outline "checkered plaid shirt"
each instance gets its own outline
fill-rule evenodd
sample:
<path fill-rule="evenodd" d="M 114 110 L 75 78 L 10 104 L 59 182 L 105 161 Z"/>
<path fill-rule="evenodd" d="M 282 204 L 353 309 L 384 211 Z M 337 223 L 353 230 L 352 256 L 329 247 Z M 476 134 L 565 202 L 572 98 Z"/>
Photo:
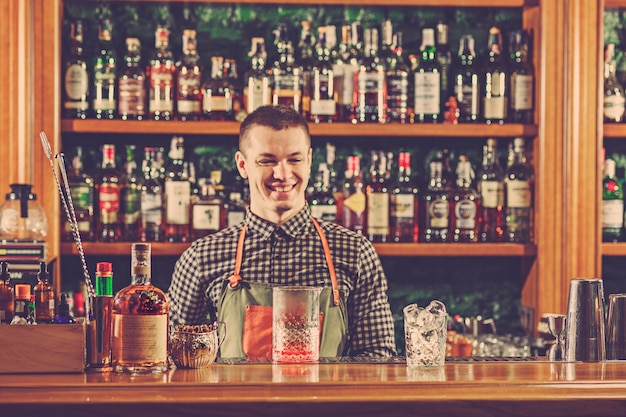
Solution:
<path fill-rule="evenodd" d="M 348 315 L 348 355 L 390 356 L 395 354 L 394 325 L 387 295 L 387 281 L 379 258 L 372 245 L 366 238 L 333 223 L 319 220 L 320 225 L 327 238 L 335 267 L 340 291 L 347 303 Z M 248 226 L 240 275 L 244 280 L 289 285 L 319 285 L 332 286 L 320 238 L 310 218 L 310 209 L 306 207 L 293 218 L 279 227 L 265 221 L 248 211 L 246 215 Z M 193 242 L 176 263 L 168 295 L 170 302 L 170 319 L 172 324 L 200 324 L 206 322 L 207 316 L 215 313 L 224 283 L 233 273 L 238 239 L 243 225 L 241 223 Z"/>

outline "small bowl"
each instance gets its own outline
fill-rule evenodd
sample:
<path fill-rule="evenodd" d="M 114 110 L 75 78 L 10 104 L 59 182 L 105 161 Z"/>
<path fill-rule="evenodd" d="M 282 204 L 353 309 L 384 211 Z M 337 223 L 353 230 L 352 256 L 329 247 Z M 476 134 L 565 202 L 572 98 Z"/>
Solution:
<path fill-rule="evenodd" d="M 201 326 L 201 330 L 196 326 L 184 326 L 178 327 L 174 330 L 170 340 L 170 355 L 177 368 L 206 368 L 215 362 L 220 346 L 223 341 L 224 337 L 220 339 L 216 325 L 212 326 Z"/>

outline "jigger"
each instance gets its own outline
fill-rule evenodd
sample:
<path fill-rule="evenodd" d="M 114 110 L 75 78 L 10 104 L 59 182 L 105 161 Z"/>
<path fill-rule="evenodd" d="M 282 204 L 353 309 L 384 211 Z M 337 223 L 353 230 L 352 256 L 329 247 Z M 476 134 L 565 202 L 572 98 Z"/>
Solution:
<path fill-rule="evenodd" d="M 605 343 L 605 311 L 603 281 L 596 278 L 592 279 L 574 278 L 570 282 L 568 305 L 566 321 L 566 361 L 584 361 L 591 362 L 602 361 L 606 360 Z"/>

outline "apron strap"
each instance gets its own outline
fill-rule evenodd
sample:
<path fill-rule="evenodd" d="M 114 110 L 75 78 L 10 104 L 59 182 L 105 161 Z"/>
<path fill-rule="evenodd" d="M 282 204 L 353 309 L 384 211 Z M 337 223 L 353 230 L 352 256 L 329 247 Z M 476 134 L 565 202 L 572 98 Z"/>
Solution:
<path fill-rule="evenodd" d="M 316 229 L 321 240 L 332 283 L 333 301 L 334 305 L 338 306 L 340 303 L 340 295 L 338 286 L 338 282 L 334 265 L 330 251 L 327 239 L 316 219 L 311 217 L 312 222 Z M 235 264 L 233 275 L 228 278 L 231 288 L 237 288 L 241 280 L 240 271 L 242 262 L 244 245 L 247 227 L 247 223 L 244 223 L 238 241 Z"/>
<path fill-rule="evenodd" d="M 311 217 L 311 219 L 320 237 L 322 244 L 332 282 L 333 300 L 335 306 L 338 306 L 340 303 L 340 296 L 338 287 L 338 283 L 334 266 L 327 239 L 321 228 L 319 224 L 315 218 Z"/>

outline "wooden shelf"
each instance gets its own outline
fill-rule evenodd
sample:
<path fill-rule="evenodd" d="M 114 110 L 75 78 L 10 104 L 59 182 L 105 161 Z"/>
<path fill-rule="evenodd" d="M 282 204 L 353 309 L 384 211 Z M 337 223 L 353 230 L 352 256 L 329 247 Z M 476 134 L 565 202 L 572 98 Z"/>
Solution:
<path fill-rule="evenodd" d="M 391 137 L 472 137 L 476 138 L 487 137 L 533 137 L 537 135 L 538 129 L 536 125 L 511 124 L 496 125 L 476 124 L 395 124 L 355 124 L 345 123 L 317 124 L 312 123 L 309 125 L 312 136 L 368 136 Z M 61 131 L 65 133 L 107 133 L 114 134 L 118 133 L 135 134 L 185 134 L 208 135 L 238 135 L 240 123 L 233 121 L 151 121 L 97 120 L 81 120 L 63 119 L 61 123 Z"/>
<path fill-rule="evenodd" d="M 626 256 L 626 242 L 621 242 L 619 243 L 602 243 L 602 248 L 601 246 L 603 256 Z"/>
<path fill-rule="evenodd" d="M 457 256 L 524 257 L 536 256 L 536 246 L 532 244 L 491 243 L 452 243 L 448 244 L 404 243 L 379 243 L 374 245 L 380 256 L 390 257 L 392 256 L 409 257 L 432 256 L 442 257 Z M 105 243 L 83 242 L 83 248 L 87 256 L 129 256 L 131 252 L 131 242 L 111 243 Z M 189 243 L 169 243 L 157 242 L 152 244 L 152 255 L 157 256 L 179 256 L 189 247 Z M 61 255 L 79 255 L 73 242 L 62 242 L 61 247 Z M 626 243 L 623 247 L 626 254 Z"/>
<path fill-rule="evenodd" d="M 603 134 L 604 138 L 626 138 L 626 123 L 608 123 L 603 125 Z"/>
<path fill-rule="evenodd" d="M 240 4 L 273 4 L 294 5 L 303 6 L 302 0 L 194 0 L 132 0 L 136 3 L 157 3 L 161 2 L 172 3 L 217 3 Z M 496 7 L 500 8 L 507 7 L 528 7 L 538 5 L 538 0 L 470 0 L 467 5 L 463 4 L 462 7 Z M 434 7 L 459 7 L 461 2 L 458 0 L 389 0 L 384 2 L 384 6 L 398 6 L 425 7 L 429 6 Z M 316 0 L 306 4 L 315 5 L 330 5 L 353 6 L 382 6 L 381 0 Z M 110 2 L 120 2 L 129 0 L 110 0 Z"/>

